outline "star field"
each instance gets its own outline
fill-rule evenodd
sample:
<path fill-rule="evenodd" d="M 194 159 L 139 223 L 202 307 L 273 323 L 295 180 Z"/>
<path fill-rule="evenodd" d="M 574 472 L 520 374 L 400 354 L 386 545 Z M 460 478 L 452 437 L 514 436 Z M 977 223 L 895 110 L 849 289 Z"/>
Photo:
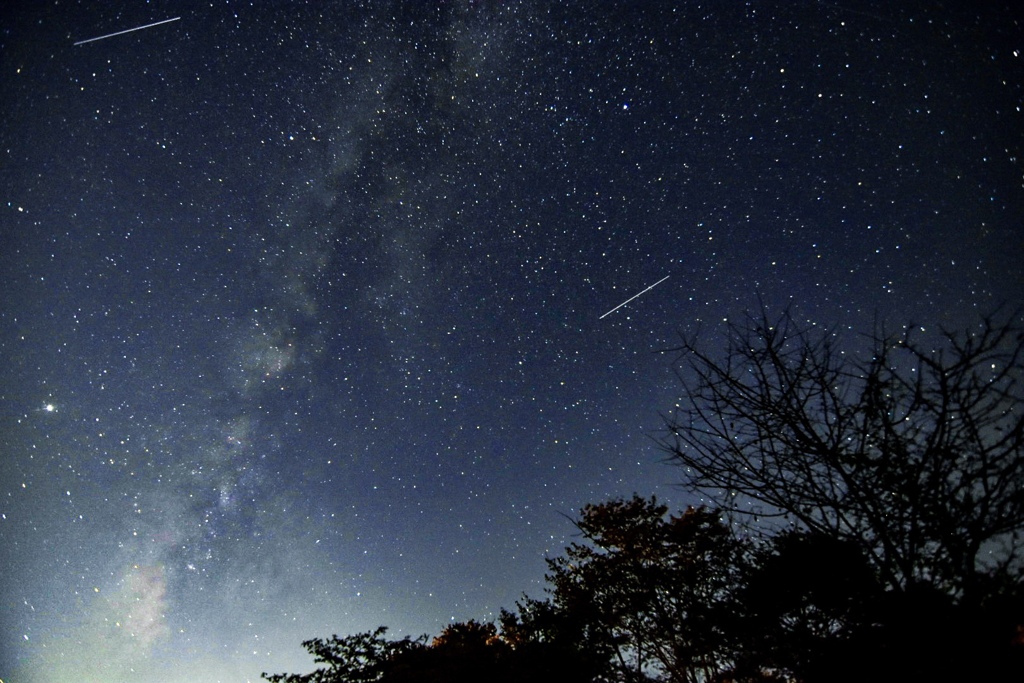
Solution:
<path fill-rule="evenodd" d="M 857 336 L 877 323 L 964 326 L 1000 304 L 1020 305 L 1022 286 L 1024 31 L 1010 4 L 763 2 L 546 3 L 514 2 L 143 3 L 129 7 L 77 2 L 5 6 L 0 25 L 0 357 L 0 679 L 12 681 L 256 681 L 261 671 L 308 670 L 301 640 L 389 625 L 394 635 L 434 632 L 451 620 L 486 619 L 543 588 L 544 558 L 559 553 L 576 531 L 568 519 L 584 504 L 635 492 L 689 505 L 650 437 L 678 396 L 671 353 L 681 331 L 715 339 L 723 321 L 761 305 Z M 174 22 L 85 44 L 78 41 L 179 16 Z M 620 310 L 604 313 L 667 276 Z"/>

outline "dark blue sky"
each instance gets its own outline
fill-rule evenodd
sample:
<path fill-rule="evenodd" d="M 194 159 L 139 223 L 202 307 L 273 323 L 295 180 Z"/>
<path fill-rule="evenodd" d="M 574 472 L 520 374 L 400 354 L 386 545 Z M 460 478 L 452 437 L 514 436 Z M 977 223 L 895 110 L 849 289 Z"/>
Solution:
<path fill-rule="evenodd" d="M 724 320 L 764 303 L 772 312 L 791 305 L 802 322 L 844 330 L 850 343 L 875 323 L 965 326 L 1001 303 L 1022 303 L 1024 32 L 1009 3 L 753 2 L 741 3 L 352 2 L 272 3 L 19 3 L 0 10 L 0 355 L 0 679 L 19 681 L 247 681 L 267 671 L 308 670 L 301 639 L 389 625 L 395 634 L 435 632 L 451 619 L 486 619 L 543 588 L 544 556 L 558 554 L 575 531 L 564 515 L 616 495 L 656 493 L 678 507 L 694 502 L 675 486 L 685 474 L 666 465 L 650 438 L 678 395 L 669 347 L 698 329 L 713 347 Z M 174 22 L 77 46 L 75 42 L 175 17 Z M 663 283 L 603 319 L 602 314 L 666 276 Z"/>

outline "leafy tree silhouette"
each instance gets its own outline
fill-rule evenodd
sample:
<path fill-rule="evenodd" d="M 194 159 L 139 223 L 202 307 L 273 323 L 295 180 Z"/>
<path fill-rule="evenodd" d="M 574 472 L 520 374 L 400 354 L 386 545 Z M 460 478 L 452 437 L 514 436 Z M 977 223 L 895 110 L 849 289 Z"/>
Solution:
<path fill-rule="evenodd" d="M 386 628 L 341 638 L 307 640 L 302 645 L 314 656 L 316 664 L 327 664 L 309 674 L 262 674 L 263 678 L 274 683 L 475 683 L 481 681 L 508 683 L 530 680 L 581 683 L 595 680 L 595 671 L 570 650 L 561 650 L 558 645 L 528 636 L 518 641 L 511 640 L 498 633 L 496 625 L 471 621 L 450 625 L 428 643 L 427 638 L 392 640 L 385 638 Z"/>
<path fill-rule="evenodd" d="M 596 643 L 591 649 L 610 663 L 614 680 L 633 681 L 660 680 L 679 681 L 708 680 L 729 661 L 721 616 L 743 554 L 742 545 L 720 521 L 717 512 L 692 507 L 679 516 L 669 516 L 667 506 L 634 495 L 632 499 L 585 506 L 577 525 L 587 543 L 573 543 L 563 556 L 549 561 L 552 604 L 557 612 L 570 616 L 587 641 Z"/>
<path fill-rule="evenodd" d="M 667 422 L 664 448 L 688 473 L 687 487 L 711 495 L 720 509 L 690 508 L 675 516 L 654 498 L 633 497 L 584 506 L 576 522 L 582 539 L 548 562 L 548 596 L 542 600 L 524 597 L 515 611 L 503 610 L 497 625 L 472 621 L 451 625 L 435 638 L 387 640 L 386 629 L 302 643 L 322 667 L 309 674 L 263 674 L 271 683 L 439 683 L 535 681 L 623 683 L 797 683 L 928 680 L 1024 680 L 1024 569 L 1020 541 L 1024 518 L 1024 331 L 1013 317 L 1000 325 L 991 317 L 960 334 L 943 333 L 936 349 L 918 339 L 912 325 L 897 336 L 868 335 L 868 356 L 861 360 L 840 347 L 834 334 L 801 328 L 788 312 L 773 321 L 762 315 L 730 329 L 730 342 L 718 359 L 687 338 L 681 347 L 684 400 Z"/>
<path fill-rule="evenodd" d="M 359 633 L 344 637 L 334 635 L 329 639 L 314 638 L 303 642 L 302 646 L 313 655 L 315 664 L 327 664 L 309 674 L 262 674 L 263 678 L 273 683 L 368 683 L 381 680 L 395 661 L 413 656 L 425 647 L 425 638 L 414 640 L 407 637 L 397 641 L 384 638 L 388 628 L 382 626 L 374 631 Z"/>

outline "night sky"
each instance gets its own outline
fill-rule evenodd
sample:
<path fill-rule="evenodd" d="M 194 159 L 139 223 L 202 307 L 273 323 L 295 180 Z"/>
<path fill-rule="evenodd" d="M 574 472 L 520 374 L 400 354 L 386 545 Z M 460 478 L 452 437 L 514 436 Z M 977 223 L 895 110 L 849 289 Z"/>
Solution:
<path fill-rule="evenodd" d="M 569 519 L 582 505 L 638 491 L 681 507 L 693 502 L 651 438 L 679 396 L 669 348 L 698 329 L 713 349 L 725 322 L 751 309 L 792 307 L 800 321 L 857 335 L 878 323 L 965 326 L 999 305 L 1023 300 L 1024 29 L 1010 2 L 541 2 L 213 2 L 4 2 L 0 35 L 0 678 L 9 683 L 257 681 L 261 671 L 309 671 L 301 640 L 389 625 L 393 635 L 436 633 L 451 620 L 490 619 L 525 593 L 541 597 L 546 556 L 558 555 L 576 532 Z M 79 41 L 177 17 L 176 21 L 83 44 Z M 658 281 L 657 286 L 607 316 L 614 307 Z"/>

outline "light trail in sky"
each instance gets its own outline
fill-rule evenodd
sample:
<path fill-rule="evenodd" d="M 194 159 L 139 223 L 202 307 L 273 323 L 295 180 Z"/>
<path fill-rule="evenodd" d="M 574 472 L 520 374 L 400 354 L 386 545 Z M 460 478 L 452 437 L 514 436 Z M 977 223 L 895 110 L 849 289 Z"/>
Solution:
<path fill-rule="evenodd" d="M 665 276 L 665 277 L 623 302 L 599 317 L 599 319 L 602 319 L 649 291 L 669 278 L 669 276 Z"/>
<path fill-rule="evenodd" d="M 172 18 L 144 25 L 117 32 L 96 37 L 76 42 L 72 45 L 76 46 L 105 39 L 148 28 L 180 20 L 181 16 Z"/>

